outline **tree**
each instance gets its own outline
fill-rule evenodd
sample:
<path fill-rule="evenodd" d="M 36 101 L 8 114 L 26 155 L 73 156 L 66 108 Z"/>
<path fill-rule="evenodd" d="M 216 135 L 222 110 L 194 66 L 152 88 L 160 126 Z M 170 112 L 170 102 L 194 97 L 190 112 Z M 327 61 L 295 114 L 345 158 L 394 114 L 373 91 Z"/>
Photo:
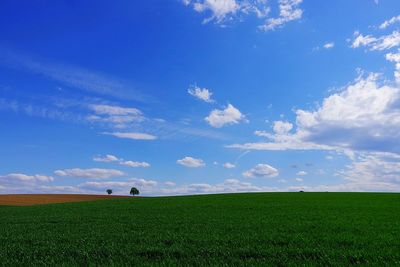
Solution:
<path fill-rule="evenodd" d="M 108 195 L 111 195 L 113 193 L 112 189 L 107 189 L 106 191 Z"/>
<path fill-rule="evenodd" d="M 139 195 L 140 194 L 139 190 L 135 187 L 132 187 L 130 191 L 130 193 L 132 196 Z"/>

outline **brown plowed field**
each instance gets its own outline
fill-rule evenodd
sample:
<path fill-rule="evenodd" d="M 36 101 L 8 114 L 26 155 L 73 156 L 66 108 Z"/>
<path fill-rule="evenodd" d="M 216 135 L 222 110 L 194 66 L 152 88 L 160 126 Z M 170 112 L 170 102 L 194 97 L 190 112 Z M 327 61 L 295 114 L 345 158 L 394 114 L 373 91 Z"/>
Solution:
<path fill-rule="evenodd" d="M 43 204 L 63 203 L 72 202 L 79 202 L 88 201 L 101 200 L 121 198 L 125 198 L 128 196 L 119 196 L 97 195 L 91 195 L 69 194 L 18 194 L 13 195 L 0 195 L 0 205 L 19 206 L 27 206 Z"/>

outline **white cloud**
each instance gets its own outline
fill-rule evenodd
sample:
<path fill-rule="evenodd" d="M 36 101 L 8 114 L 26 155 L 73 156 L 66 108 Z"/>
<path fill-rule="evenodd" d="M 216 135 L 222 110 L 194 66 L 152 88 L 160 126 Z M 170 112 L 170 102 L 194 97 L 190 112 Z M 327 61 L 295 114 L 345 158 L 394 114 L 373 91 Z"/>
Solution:
<path fill-rule="evenodd" d="M 276 134 L 286 134 L 288 133 L 292 130 L 293 126 L 294 125 L 288 122 L 280 121 L 275 121 L 273 127 L 273 129 Z"/>
<path fill-rule="evenodd" d="M 300 190 L 314 192 L 326 192 L 324 191 L 333 192 L 400 192 L 400 187 L 399 185 L 380 182 L 375 183 L 353 183 L 331 184 L 326 184 L 314 186 L 291 186 L 286 189 L 289 191 L 298 191 Z"/>
<path fill-rule="evenodd" d="M 206 23 L 212 20 L 216 20 L 217 22 L 221 22 L 226 19 L 227 16 L 233 15 L 238 11 L 240 7 L 238 3 L 234 0 L 205 0 L 201 2 L 195 2 L 193 6 L 196 11 L 201 13 L 208 10 L 211 11 L 212 15 L 210 18 L 204 20 L 205 24 Z"/>
<path fill-rule="evenodd" d="M 183 159 L 177 160 L 177 163 L 183 166 L 191 168 L 197 168 L 205 166 L 205 164 L 203 160 L 202 159 L 198 159 L 190 157 L 184 157 Z"/>
<path fill-rule="evenodd" d="M 326 43 L 322 46 L 326 49 L 330 49 L 334 47 L 335 46 L 334 42 L 329 42 L 327 43 Z"/>
<path fill-rule="evenodd" d="M 174 182 L 168 181 L 164 183 L 165 186 L 172 187 L 176 186 L 176 183 Z"/>
<path fill-rule="evenodd" d="M 383 22 L 379 27 L 379 29 L 385 29 L 389 26 L 398 22 L 400 22 L 400 15 L 393 17 L 390 19 Z"/>
<path fill-rule="evenodd" d="M 256 133 L 271 139 L 271 142 L 249 143 L 240 145 L 236 144 L 227 147 L 246 149 L 269 150 L 336 150 L 340 152 L 363 151 L 375 151 L 400 153 L 400 145 L 398 141 L 400 137 L 400 89 L 385 84 L 381 85 L 378 84 L 376 75 L 371 74 L 366 79 L 360 78 L 340 92 L 326 97 L 319 108 L 313 111 L 297 110 L 296 124 L 297 128 L 295 134 L 273 134 L 262 132 Z"/>
<path fill-rule="evenodd" d="M 58 63 L 50 62 L 47 60 L 38 60 L 26 55 L 2 48 L 1 61 L 7 64 L 7 66 L 14 69 L 26 71 L 35 74 L 40 75 L 51 80 L 62 83 L 62 84 L 85 91 L 102 95 L 112 96 L 124 99 L 132 99 L 143 102 L 148 100 L 149 97 L 144 95 L 137 91 L 132 89 L 131 85 L 119 79 L 100 73 L 95 72 L 78 66 L 69 65 L 64 63 Z"/>
<path fill-rule="evenodd" d="M 135 108 L 128 108 L 124 107 L 107 105 L 101 104 L 91 104 L 93 105 L 89 105 L 89 108 L 95 112 L 96 114 L 105 115 L 129 115 L 140 116 L 142 115 L 141 111 Z"/>
<path fill-rule="evenodd" d="M 151 166 L 149 163 L 145 162 L 128 161 L 122 161 L 118 164 L 125 166 L 132 167 L 140 167 L 147 168 Z"/>
<path fill-rule="evenodd" d="M 211 112 L 208 117 L 204 118 L 212 127 L 216 128 L 220 128 L 226 125 L 238 124 L 239 123 L 246 120 L 244 115 L 236 108 L 233 105 L 229 104 L 228 105 L 224 110 L 220 110 L 216 109 L 212 111 Z"/>
<path fill-rule="evenodd" d="M 355 83 L 348 86 L 344 91 L 330 96 L 324 99 L 322 106 L 316 111 L 310 111 L 298 110 L 296 119 L 298 128 L 296 135 L 306 141 L 345 149 L 360 150 L 385 151 L 394 150 L 400 152 L 400 148 L 398 142 L 400 135 L 400 109 L 398 108 L 400 99 L 400 89 L 386 85 L 380 86 L 377 81 L 377 76 L 372 74 L 365 79 L 359 79 Z"/>
<path fill-rule="evenodd" d="M 296 178 L 295 181 L 298 182 L 302 182 L 305 181 L 301 178 Z"/>
<path fill-rule="evenodd" d="M 222 193 L 245 192 L 260 192 L 275 191 L 279 191 L 279 189 L 273 187 L 257 186 L 247 182 L 243 182 L 239 180 L 235 179 L 227 179 L 221 183 L 213 184 L 201 183 L 185 185 L 169 189 L 168 188 L 160 190 L 160 193 L 166 195 L 176 195 L 199 194 L 209 194 Z"/>
<path fill-rule="evenodd" d="M 139 187 L 139 190 L 141 190 L 140 186 L 141 187 L 153 187 L 157 186 L 158 183 L 156 181 L 143 179 L 133 178 L 126 181 L 113 181 L 91 182 L 86 182 L 78 186 L 82 188 L 95 189 L 105 189 L 109 188 L 119 190 L 125 188 L 126 188 L 127 191 L 133 186 Z"/>
<path fill-rule="evenodd" d="M 279 175 L 279 171 L 275 168 L 267 164 L 257 164 L 255 167 L 243 173 L 243 176 L 248 177 L 268 177 L 270 178 L 275 177 Z"/>
<path fill-rule="evenodd" d="M 360 33 L 357 30 L 354 34 L 354 39 L 351 45 L 352 48 L 358 48 L 363 46 L 368 48 L 372 51 L 376 50 L 380 51 L 390 49 L 394 47 L 396 47 L 400 45 L 400 32 L 396 31 L 395 31 L 388 35 L 386 35 L 379 37 L 374 37 L 370 35 L 365 36 Z"/>
<path fill-rule="evenodd" d="M 0 176 L 0 181 L 7 182 L 5 183 L 24 182 L 51 182 L 55 179 L 53 177 L 44 175 L 28 175 L 20 173 L 11 173 L 6 175 Z"/>
<path fill-rule="evenodd" d="M 281 134 L 258 131 L 256 135 L 268 138 L 270 142 L 263 142 L 231 145 L 227 147 L 251 150 L 329 150 L 346 154 L 353 162 L 347 170 L 338 172 L 339 177 L 354 177 L 348 187 L 355 191 L 373 190 L 391 190 L 399 187 L 399 181 L 393 178 L 397 175 L 394 171 L 397 166 L 393 163 L 393 157 L 371 157 L 377 153 L 395 155 L 400 155 L 400 96 L 400 89 L 389 82 L 379 82 L 377 74 L 371 74 L 365 78 L 361 77 L 341 91 L 326 97 L 316 110 L 296 110 L 296 128 L 293 134 Z M 364 179 L 370 176 L 374 179 Z"/>
<path fill-rule="evenodd" d="M 275 18 L 272 18 L 268 19 L 264 25 L 260 26 L 260 30 L 261 29 L 265 31 L 274 30 L 277 28 L 281 27 L 287 23 L 296 20 L 301 19 L 303 12 L 303 11 L 299 6 L 302 2 L 302 0 L 279 0 L 279 8 L 280 12 L 279 17 Z"/>
<path fill-rule="evenodd" d="M 121 158 L 119 158 L 113 155 L 107 155 L 103 157 L 101 156 L 94 157 L 93 160 L 99 162 L 117 162 L 121 165 L 131 167 L 141 167 L 146 168 L 151 166 L 149 163 L 145 162 L 140 162 L 128 160 L 125 160 Z"/>
<path fill-rule="evenodd" d="M 116 128 L 125 128 L 135 123 L 143 122 L 145 119 L 141 111 L 135 108 L 129 108 L 117 106 L 105 105 L 96 104 L 92 104 L 87 107 L 94 112 L 94 114 L 87 116 L 86 119 L 91 122 L 104 123 Z"/>
<path fill-rule="evenodd" d="M 377 39 L 376 38 L 371 36 L 371 35 L 364 36 L 357 31 L 355 32 L 354 33 L 354 39 L 351 45 L 352 48 L 357 48 L 363 46 L 367 46 L 377 41 Z"/>
<path fill-rule="evenodd" d="M 210 13 L 210 16 L 203 20 L 203 24 L 212 21 L 223 26 L 225 22 L 234 20 L 237 17 L 240 21 L 243 16 L 253 14 L 257 16 L 260 19 L 265 18 L 269 14 L 270 10 L 267 0 L 198 0 L 194 1 L 188 0 L 183 0 L 182 3 L 186 6 L 191 6 L 196 12 L 203 13 Z"/>
<path fill-rule="evenodd" d="M 335 158 L 333 156 L 329 155 L 325 157 L 327 160 L 332 160 Z"/>
<path fill-rule="evenodd" d="M 114 136 L 118 138 L 128 139 L 139 140 L 153 140 L 157 139 L 157 137 L 153 135 L 145 133 L 131 132 L 106 132 L 102 134 L 110 135 Z"/>
<path fill-rule="evenodd" d="M 307 174 L 308 173 L 304 171 L 300 171 L 296 174 L 299 176 L 306 176 Z"/>
<path fill-rule="evenodd" d="M 119 160 L 116 156 L 112 155 L 107 155 L 103 157 L 101 156 L 97 156 L 93 158 L 93 161 L 100 162 L 114 162 Z"/>
<path fill-rule="evenodd" d="M 384 183 L 390 185 L 400 185 L 400 155 L 396 154 L 386 153 L 372 153 L 368 154 L 362 154 L 352 161 L 352 163 L 347 166 L 345 170 L 338 172 L 338 175 L 343 177 L 353 183 L 365 184 L 376 183 Z"/>
<path fill-rule="evenodd" d="M 394 62 L 395 64 L 395 70 L 394 75 L 396 80 L 400 85 L 400 51 L 396 52 L 398 53 L 387 53 L 385 56 L 387 61 Z"/>
<path fill-rule="evenodd" d="M 303 140 L 296 134 L 274 134 L 263 131 L 255 131 L 255 135 L 262 137 L 265 137 L 271 140 L 270 142 L 262 142 L 239 144 L 234 144 L 225 146 L 229 148 L 234 148 L 246 150 L 268 150 L 272 151 L 295 150 L 332 150 L 336 149 L 330 146 L 317 144 L 312 142 L 308 142 Z"/>
<path fill-rule="evenodd" d="M 236 16 L 242 15 L 255 14 L 259 18 L 266 17 L 270 10 L 266 0 L 202 0 L 196 1 L 184 0 L 183 3 L 187 6 L 193 5 L 192 6 L 194 10 L 200 13 L 211 13 L 211 16 L 203 20 L 203 23 L 207 23 L 214 20 L 217 24 L 221 24 L 227 21 L 233 20 Z"/>
<path fill-rule="evenodd" d="M 212 98 L 213 93 L 208 89 L 206 88 L 201 88 L 196 86 L 192 86 L 188 89 L 188 93 L 193 96 L 197 98 L 206 102 L 211 103 L 215 101 Z"/>
<path fill-rule="evenodd" d="M 235 164 L 233 164 L 228 162 L 224 164 L 223 163 L 223 167 L 227 169 L 231 169 L 236 167 Z"/>
<path fill-rule="evenodd" d="M 75 177 L 79 178 L 100 179 L 105 179 L 113 177 L 120 176 L 124 175 L 125 174 L 121 171 L 113 169 L 105 169 L 95 168 L 87 169 L 73 168 L 75 169 L 71 169 L 57 170 L 54 173 L 54 174 L 61 177 Z"/>

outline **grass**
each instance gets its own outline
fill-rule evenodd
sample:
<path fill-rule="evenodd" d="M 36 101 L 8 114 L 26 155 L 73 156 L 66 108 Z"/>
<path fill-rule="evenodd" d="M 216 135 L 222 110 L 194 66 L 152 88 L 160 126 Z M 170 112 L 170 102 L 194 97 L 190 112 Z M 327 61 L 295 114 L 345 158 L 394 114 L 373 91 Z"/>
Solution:
<path fill-rule="evenodd" d="M 173 266 L 177 265 L 262 266 L 335 265 L 339 266 L 355 264 L 383 266 L 400 265 L 400 194 L 356 193 L 256 193 L 155 198 L 120 199 L 114 200 L 21 207 L 0 207 L 0 265 L 12 266 L 35 265 L 63 266 L 78 265 L 154 265 Z"/>

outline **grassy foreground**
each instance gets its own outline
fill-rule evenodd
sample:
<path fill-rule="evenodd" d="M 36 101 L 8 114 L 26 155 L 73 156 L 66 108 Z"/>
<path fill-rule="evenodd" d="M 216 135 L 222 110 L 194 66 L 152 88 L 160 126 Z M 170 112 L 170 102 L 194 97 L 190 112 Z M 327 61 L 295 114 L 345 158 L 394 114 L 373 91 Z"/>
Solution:
<path fill-rule="evenodd" d="M 255 194 L 238 194 L 157 198 L 120 199 L 79 203 L 57 204 L 26 207 L 0 207 L 0 265 L 12 266 L 35 265 L 135 265 L 251 265 L 293 266 L 298 265 L 336 265 L 367 264 L 380 266 L 389 265 L 400 265 L 400 194 L 344 193 L 259 193 Z"/>

